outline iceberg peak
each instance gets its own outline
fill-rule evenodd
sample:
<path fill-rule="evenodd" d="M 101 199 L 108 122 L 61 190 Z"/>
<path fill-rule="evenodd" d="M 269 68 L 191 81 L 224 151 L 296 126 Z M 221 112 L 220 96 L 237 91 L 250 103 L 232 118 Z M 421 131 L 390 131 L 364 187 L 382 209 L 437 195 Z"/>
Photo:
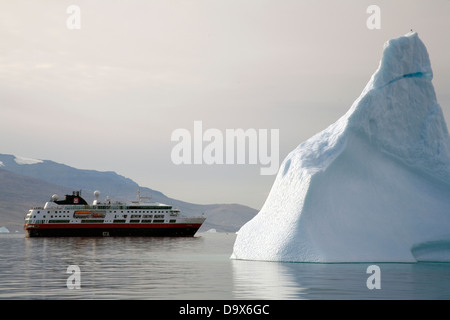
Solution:
<path fill-rule="evenodd" d="M 432 82 L 432 71 L 429 56 L 426 48 L 416 32 L 398 38 L 392 39 L 385 43 L 381 60 L 377 69 L 359 97 L 344 116 L 323 131 L 299 145 L 297 155 L 301 160 L 303 168 L 313 172 L 322 170 L 338 156 L 345 146 L 350 134 L 357 134 L 376 146 L 382 151 L 393 156 L 411 166 L 420 168 L 427 173 L 450 182 L 450 141 L 447 126 L 441 108 L 438 103 Z"/>
<path fill-rule="evenodd" d="M 393 156 L 411 166 L 418 168 L 440 179 L 444 179 L 450 183 L 450 142 L 447 126 L 441 108 L 438 103 L 432 82 L 433 73 L 427 49 L 416 33 L 410 33 L 404 36 L 389 41 L 384 45 L 383 54 L 379 66 L 360 96 L 355 102 L 347 114 L 349 130 L 365 137 L 370 143 L 375 145 L 381 150 Z"/>
<path fill-rule="evenodd" d="M 378 69 L 374 75 L 373 84 L 375 88 L 380 88 L 393 82 L 394 81 L 407 77 L 423 77 L 429 80 L 431 80 L 433 76 L 429 56 L 426 48 L 416 32 L 410 32 L 404 36 L 394 39 L 392 39 L 385 43 L 384 47 L 383 56 Z"/>
<path fill-rule="evenodd" d="M 432 81 L 432 71 L 429 57 L 425 46 L 415 32 L 386 42 L 379 66 L 362 92 L 344 116 L 324 130 L 302 143 L 288 155 L 283 162 L 267 199 L 259 213 L 239 230 L 231 258 L 255 260 L 309 262 L 412 262 L 425 260 L 450 261 L 450 138 L 442 111 L 437 101 Z"/>

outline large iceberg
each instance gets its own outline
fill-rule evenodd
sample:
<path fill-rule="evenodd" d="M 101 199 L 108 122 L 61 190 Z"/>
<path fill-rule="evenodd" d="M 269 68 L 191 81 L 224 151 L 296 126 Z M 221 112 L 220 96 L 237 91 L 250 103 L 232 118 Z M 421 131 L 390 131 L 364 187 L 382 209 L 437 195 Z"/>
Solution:
<path fill-rule="evenodd" d="M 416 33 L 409 34 L 389 41 L 384 46 L 381 62 L 360 96 L 345 115 L 326 129 L 301 144 L 286 157 L 281 166 L 268 198 L 259 213 L 239 230 L 231 257 L 235 259 L 302 262 L 391 262 L 450 261 L 450 140 L 443 114 L 437 101 L 432 81 L 432 71 L 428 54 L 425 46 Z"/>

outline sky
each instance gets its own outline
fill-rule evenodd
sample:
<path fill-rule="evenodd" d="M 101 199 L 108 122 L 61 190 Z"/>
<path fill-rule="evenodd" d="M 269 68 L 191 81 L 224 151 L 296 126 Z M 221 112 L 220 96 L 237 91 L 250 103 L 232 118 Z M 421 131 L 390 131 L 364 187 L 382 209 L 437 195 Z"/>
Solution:
<path fill-rule="evenodd" d="M 271 154 L 281 163 L 286 156 L 301 143 L 339 119 L 358 97 L 378 66 L 384 42 L 415 30 L 427 47 L 434 74 L 433 83 L 447 122 L 450 118 L 450 23 L 450 0 L 383 1 L 219 0 L 110 0 L 2 1 L 0 8 L 0 153 L 59 162 L 81 169 L 112 171 L 136 181 L 139 185 L 160 191 L 173 198 L 199 204 L 220 203 L 240 203 L 260 210 L 277 176 L 261 174 L 262 161 L 252 164 L 248 159 L 242 164 L 175 164 L 172 153 L 181 140 L 172 141 L 172 133 L 181 131 L 191 133 L 191 146 L 204 151 L 209 142 L 199 135 L 195 139 L 195 123 L 202 123 L 202 135 L 209 130 L 226 138 L 227 130 L 251 130 L 257 133 L 258 141 L 263 141 L 260 130 L 277 133 L 278 152 Z M 377 5 L 379 12 L 367 11 L 371 5 Z M 79 8 L 78 12 L 67 10 L 72 4 Z M 229 152 L 223 140 L 223 153 Z"/>

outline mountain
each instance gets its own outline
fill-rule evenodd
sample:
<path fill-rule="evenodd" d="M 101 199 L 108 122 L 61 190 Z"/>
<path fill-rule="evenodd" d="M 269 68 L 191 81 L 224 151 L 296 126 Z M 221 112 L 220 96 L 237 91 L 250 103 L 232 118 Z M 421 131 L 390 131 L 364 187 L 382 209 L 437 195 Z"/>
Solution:
<path fill-rule="evenodd" d="M 380 64 L 361 94 L 344 116 L 326 129 L 302 143 L 288 155 L 282 164 L 267 200 L 260 212 L 240 229 L 234 247 L 232 257 L 237 259 L 312 262 L 391 262 L 450 261 L 450 138 L 442 111 L 437 101 L 432 81 L 433 74 L 428 53 L 425 46 L 415 32 L 386 42 Z"/>
<path fill-rule="evenodd" d="M 34 178 L 20 175 L 0 168 L 0 226 L 6 226 L 11 232 L 16 231 L 22 231 L 25 216 L 30 208 L 38 205 L 42 205 L 42 201 L 48 201 L 53 193 L 57 193 L 64 194 L 72 191 L 68 188 L 63 187 Z M 41 198 L 41 202 L 37 201 Z"/>
<path fill-rule="evenodd" d="M 0 226 L 6 226 L 10 231 L 22 230 L 24 216 L 29 209 L 34 206 L 42 206 L 55 193 L 61 195 L 70 194 L 75 190 L 82 190 L 83 197 L 90 203 L 94 198 L 93 193 L 96 189 L 101 191 L 101 197 L 109 196 L 113 200 L 123 201 L 136 199 L 138 188 L 143 196 L 151 196 L 153 201 L 168 204 L 180 209 L 183 214 L 191 216 L 205 214 L 207 219 L 199 231 L 214 229 L 219 232 L 235 232 L 256 214 L 258 210 L 238 204 L 215 204 L 201 205 L 170 198 L 158 191 L 145 187 L 140 186 L 132 180 L 111 171 L 82 170 L 48 160 L 41 160 L 25 158 L 6 154 L 0 154 Z"/>

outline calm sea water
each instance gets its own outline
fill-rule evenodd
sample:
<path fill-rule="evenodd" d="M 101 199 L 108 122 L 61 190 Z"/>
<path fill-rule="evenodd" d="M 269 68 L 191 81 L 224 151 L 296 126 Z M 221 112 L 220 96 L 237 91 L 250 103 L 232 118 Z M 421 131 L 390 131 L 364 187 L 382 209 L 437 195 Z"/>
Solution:
<path fill-rule="evenodd" d="M 387 264 L 379 264 L 381 288 L 369 290 L 366 284 L 368 278 L 367 267 L 371 264 L 333 264 L 283 263 L 229 260 L 236 234 L 214 233 L 198 233 L 194 238 L 27 238 L 18 234 L 0 235 L 0 299 L 141 299 L 188 300 L 275 299 L 280 300 L 297 299 L 450 299 L 450 263 Z M 79 289 L 69 289 L 75 282 L 67 280 L 75 275 L 66 271 L 71 264 L 79 267 Z"/>

